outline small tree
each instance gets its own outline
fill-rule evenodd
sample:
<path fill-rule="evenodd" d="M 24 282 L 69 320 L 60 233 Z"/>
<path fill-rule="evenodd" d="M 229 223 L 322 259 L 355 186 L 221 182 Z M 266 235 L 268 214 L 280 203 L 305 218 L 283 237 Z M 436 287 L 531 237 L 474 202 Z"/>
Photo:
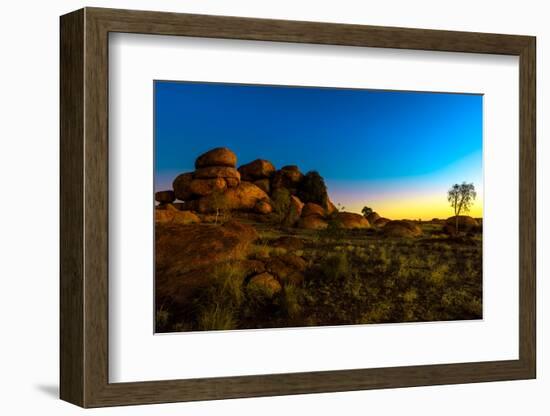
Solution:
<path fill-rule="evenodd" d="M 365 218 L 368 217 L 369 214 L 373 213 L 373 212 L 372 208 L 366 206 L 364 207 L 363 207 L 361 212 Z"/>
<path fill-rule="evenodd" d="M 212 201 L 213 206 L 215 210 L 215 224 L 217 224 L 220 216 L 225 219 L 228 208 L 227 201 L 223 194 L 223 191 L 219 190 L 215 190 L 211 195 Z"/>
<path fill-rule="evenodd" d="M 301 201 L 305 203 L 309 202 L 314 203 L 326 208 L 327 207 L 328 199 L 327 189 L 323 179 L 317 171 L 309 171 L 304 177 L 298 188 L 297 196 Z"/>
<path fill-rule="evenodd" d="M 474 183 L 468 183 L 464 182 L 461 184 L 455 184 L 449 189 L 447 198 L 451 206 L 454 210 L 455 218 L 455 228 L 457 234 L 458 232 L 459 220 L 459 216 L 462 212 L 464 213 L 468 213 L 477 195 L 475 190 Z"/>

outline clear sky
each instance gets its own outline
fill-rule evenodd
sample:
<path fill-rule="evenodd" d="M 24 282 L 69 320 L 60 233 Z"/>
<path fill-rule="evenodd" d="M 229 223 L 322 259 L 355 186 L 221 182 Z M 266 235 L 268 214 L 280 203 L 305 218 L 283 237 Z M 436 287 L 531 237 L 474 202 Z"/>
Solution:
<path fill-rule="evenodd" d="M 446 199 L 446 193 L 452 184 L 465 181 L 474 183 L 478 196 L 470 215 L 481 218 L 483 201 L 482 164 L 482 95 L 395 91 L 178 82 L 155 81 L 155 190 L 170 189 L 172 180 L 177 174 L 193 170 L 196 156 L 214 147 L 228 147 L 236 153 L 239 165 L 261 158 L 271 161 L 277 168 L 291 164 L 298 165 L 303 173 L 316 169 L 325 180 L 331 200 L 344 206 L 347 211 L 359 212 L 365 204 L 383 216 L 391 218 L 445 218 L 454 214 Z"/>

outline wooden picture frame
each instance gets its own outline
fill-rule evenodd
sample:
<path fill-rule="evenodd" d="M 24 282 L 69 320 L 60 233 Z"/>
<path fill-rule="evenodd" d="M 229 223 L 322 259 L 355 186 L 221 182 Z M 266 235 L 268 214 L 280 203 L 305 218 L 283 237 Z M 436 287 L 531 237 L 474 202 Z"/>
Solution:
<path fill-rule="evenodd" d="M 61 153 L 60 340 L 60 395 L 62 399 L 83 407 L 92 407 L 328 392 L 526 379 L 536 378 L 536 307 L 535 300 L 536 233 L 535 64 L 536 42 L 534 37 L 524 36 L 306 22 L 91 8 L 86 8 L 62 16 L 60 21 L 61 39 L 60 63 L 61 67 Z M 297 373 L 122 383 L 109 383 L 108 374 L 108 111 L 108 35 L 114 32 L 339 45 L 509 55 L 519 56 L 520 70 L 520 113 L 519 250 L 519 360 L 514 360 Z"/>

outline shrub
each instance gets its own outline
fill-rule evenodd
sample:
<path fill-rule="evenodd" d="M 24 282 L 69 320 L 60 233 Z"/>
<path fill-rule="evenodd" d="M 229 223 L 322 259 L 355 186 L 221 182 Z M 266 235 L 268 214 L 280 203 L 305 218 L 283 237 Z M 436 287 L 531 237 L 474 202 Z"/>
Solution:
<path fill-rule="evenodd" d="M 318 172 L 314 171 L 309 171 L 304 177 L 303 181 L 302 181 L 298 190 L 298 196 L 303 203 L 310 202 L 315 203 L 323 207 L 327 207 L 328 199 L 327 189 L 323 179 Z"/>
<path fill-rule="evenodd" d="M 273 204 L 273 210 L 276 218 L 278 222 L 282 222 L 285 218 L 289 210 L 290 206 L 290 193 L 288 189 L 284 188 L 276 188 L 272 193 L 271 197 Z"/>

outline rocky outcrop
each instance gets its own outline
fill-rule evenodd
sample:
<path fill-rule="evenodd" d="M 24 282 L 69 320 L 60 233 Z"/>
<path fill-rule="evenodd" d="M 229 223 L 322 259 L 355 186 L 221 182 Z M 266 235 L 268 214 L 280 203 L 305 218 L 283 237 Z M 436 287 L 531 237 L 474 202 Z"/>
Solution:
<path fill-rule="evenodd" d="M 326 209 L 327 215 L 331 215 L 339 210 L 335 206 L 330 199 L 327 199 L 327 205 Z"/>
<path fill-rule="evenodd" d="M 299 219 L 297 226 L 300 228 L 314 230 L 319 230 L 328 228 L 328 222 L 322 217 L 318 215 L 308 215 L 310 216 L 303 217 Z"/>
<path fill-rule="evenodd" d="M 155 193 L 155 200 L 161 204 L 166 203 L 171 203 L 175 200 L 175 196 L 174 191 L 170 190 L 165 190 L 167 191 L 160 191 Z"/>
<path fill-rule="evenodd" d="M 254 276 L 250 279 L 247 286 L 248 290 L 255 290 L 259 291 L 265 295 L 271 297 L 278 293 L 282 290 L 282 287 L 278 280 L 271 274 L 267 272 L 265 272 Z"/>
<path fill-rule="evenodd" d="M 197 158 L 195 164 L 196 170 L 178 175 L 173 182 L 173 194 L 179 209 L 198 212 L 202 215 L 224 211 L 248 211 L 248 215 L 253 213 L 266 216 L 256 219 L 261 222 L 276 220 L 288 227 L 296 226 L 302 216 L 314 216 L 315 218 L 301 222 L 302 226 L 313 229 L 326 228 L 328 222 L 324 219 L 338 211 L 329 198 L 323 178 L 315 170 L 303 175 L 297 165 L 287 165 L 278 170 L 269 160 L 257 159 L 236 169 L 237 156 L 228 148 L 216 148 L 203 154 Z M 164 200 L 161 204 L 172 202 L 169 195 L 157 195 Z M 304 200 L 298 195 L 303 195 Z"/>
<path fill-rule="evenodd" d="M 269 195 L 271 193 L 271 189 L 270 180 L 266 178 L 267 179 L 263 179 L 255 180 L 253 183 Z"/>
<path fill-rule="evenodd" d="M 213 226 L 197 224 L 183 225 L 158 222 L 155 228 L 156 275 L 156 290 L 157 300 L 170 303 L 187 303 L 192 298 L 195 291 L 211 284 L 215 274 L 215 268 L 226 262 L 240 262 L 247 256 L 250 246 L 258 237 L 256 230 L 250 226 L 233 221 L 220 226 Z M 173 212 L 158 210 L 157 212 Z M 257 264 L 253 267 L 258 267 L 262 267 Z"/>
<path fill-rule="evenodd" d="M 272 189 L 285 188 L 289 190 L 292 195 L 296 194 L 300 183 L 303 179 L 303 175 L 300 171 L 298 167 L 294 165 L 290 165 L 282 168 L 274 173 L 273 178 L 271 183 Z"/>
<path fill-rule="evenodd" d="M 175 178 L 172 185 L 176 198 L 181 201 L 186 201 L 192 198 L 193 194 L 189 188 L 191 183 L 193 179 L 193 172 L 188 172 L 179 175 Z"/>
<path fill-rule="evenodd" d="M 377 228 L 381 228 L 385 226 L 385 225 L 391 221 L 390 219 L 382 217 L 381 217 L 377 219 L 374 224 Z"/>
<path fill-rule="evenodd" d="M 196 169 L 207 167 L 226 166 L 224 167 L 236 168 L 237 159 L 236 155 L 230 149 L 223 147 L 219 147 L 211 150 L 201 155 L 196 159 L 195 166 Z"/>
<path fill-rule="evenodd" d="M 193 175 L 194 178 L 202 179 L 221 178 L 227 178 L 234 179 L 240 182 L 240 174 L 237 169 L 231 167 L 219 166 L 210 166 L 207 167 L 196 169 Z"/>
<path fill-rule="evenodd" d="M 300 218 L 304 205 L 297 196 L 291 195 L 290 200 L 288 211 L 284 220 L 285 225 L 290 226 L 294 226 Z"/>
<path fill-rule="evenodd" d="M 414 223 L 410 221 L 398 220 L 390 221 L 382 228 L 384 235 L 392 237 L 409 237 L 407 238 L 416 237 L 422 235 L 422 231 L 421 227 Z"/>
<path fill-rule="evenodd" d="M 357 229 L 370 228 L 370 224 L 368 220 L 363 216 L 359 214 L 346 212 L 340 212 L 336 214 L 335 224 L 338 228 L 351 229 Z"/>
<path fill-rule="evenodd" d="M 242 180 L 247 181 L 253 182 L 257 180 L 266 179 L 270 178 L 275 172 L 275 168 L 273 164 L 267 160 L 259 159 L 254 160 L 254 161 L 239 167 L 238 170 L 240 172 Z"/>
<path fill-rule="evenodd" d="M 304 277 L 303 273 L 307 267 L 307 263 L 301 257 L 291 254 L 285 254 L 285 255 L 274 257 L 266 261 L 266 268 L 272 275 L 276 276 L 281 283 L 285 284 L 290 283 L 296 285 L 303 283 Z"/>
<path fill-rule="evenodd" d="M 255 211 L 260 214 L 270 214 L 273 210 L 272 206 L 267 199 L 265 199 L 257 202 L 255 206 Z"/>
<path fill-rule="evenodd" d="M 234 188 L 229 188 L 224 192 L 209 195 L 198 200 L 197 206 L 197 210 L 202 213 L 210 213 L 219 210 L 253 210 L 258 202 L 264 200 L 270 201 L 268 195 L 254 184 L 242 181 L 238 187 Z"/>
<path fill-rule="evenodd" d="M 226 181 L 222 178 L 213 178 L 211 179 L 193 179 L 189 184 L 189 191 L 192 195 L 201 196 L 206 196 L 211 194 L 215 192 L 223 191 L 227 186 Z"/>
<path fill-rule="evenodd" d="M 326 213 L 324 208 L 323 207 L 319 205 L 314 203 L 309 202 L 304 205 L 304 206 L 302 210 L 302 217 L 306 217 L 312 215 L 318 215 L 324 218 Z"/>
<path fill-rule="evenodd" d="M 172 206 L 172 208 L 163 209 L 159 209 L 155 210 L 155 220 L 156 224 L 178 224 L 180 225 L 195 224 L 200 222 L 200 218 L 195 214 L 190 211 L 181 211 Z"/>

